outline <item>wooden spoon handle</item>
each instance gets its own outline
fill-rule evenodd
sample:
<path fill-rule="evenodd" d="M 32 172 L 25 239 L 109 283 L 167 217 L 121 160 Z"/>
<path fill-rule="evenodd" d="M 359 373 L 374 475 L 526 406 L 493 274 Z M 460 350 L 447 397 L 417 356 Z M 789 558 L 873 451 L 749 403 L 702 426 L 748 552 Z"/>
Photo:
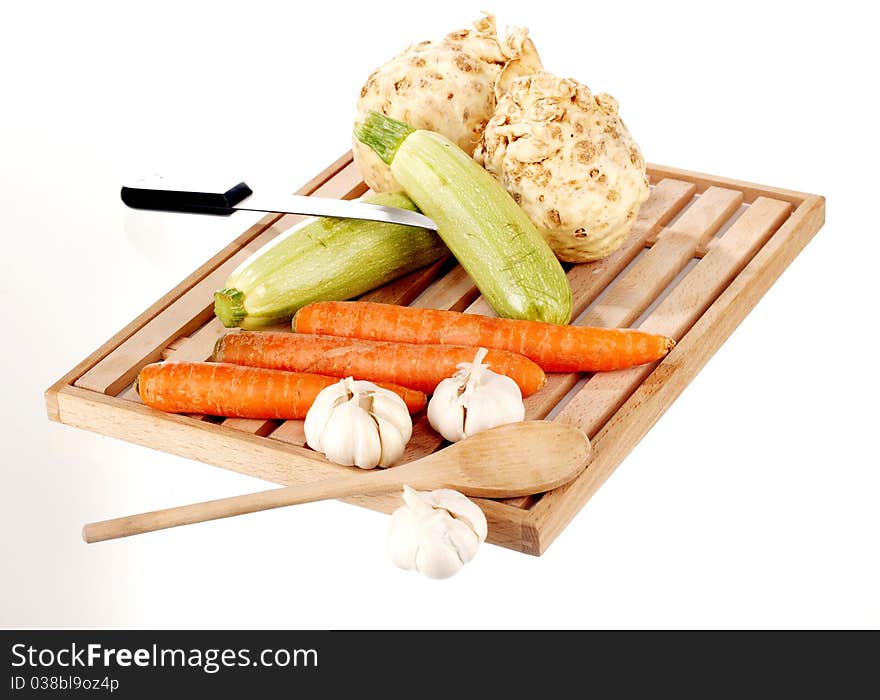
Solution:
<path fill-rule="evenodd" d="M 153 531 L 292 505 L 348 496 L 388 492 L 402 487 L 406 470 L 399 468 L 359 472 L 355 471 L 348 475 L 249 494 L 154 511 L 87 524 L 83 527 L 82 536 L 87 543 L 91 543 L 130 536 Z"/>

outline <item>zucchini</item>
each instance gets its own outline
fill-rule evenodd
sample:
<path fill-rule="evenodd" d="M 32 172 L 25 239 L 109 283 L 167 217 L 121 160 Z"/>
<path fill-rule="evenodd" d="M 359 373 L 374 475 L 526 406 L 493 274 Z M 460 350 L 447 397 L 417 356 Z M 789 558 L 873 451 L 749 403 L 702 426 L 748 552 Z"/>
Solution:
<path fill-rule="evenodd" d="M 432 231 L 403 225 L 352 219 L 318 218 L 292 230 L 270 242 L 241 264 L 226 280 L 225 288 L 214 293 L 214 312 L 226 327 L 240 326 L 247 329 L 256 329 L 288 321 L 299 308 L 312 302 L 350 299 L 436 261 L 449 253 L 441 239 Z M 417 211 L 412 201 L 402 193 L 384 193 L 365 197 L 362 201 Z"/>
<path fill-rule="evenodd" d="M 434 220 L 441 238 L 468 273 L 488 303 L 502 317 L 565 324 L 571 319 L 571 291 L 563 269 L 548 244 L 524 212 L 500 184 L 454 143 L 438 133 L 414 129 L 408 125 L 372 111 L 362 124 L 355 126 L 355 137 L 371 148 L 390 166 L 392 175 L 422 212 Z"/>

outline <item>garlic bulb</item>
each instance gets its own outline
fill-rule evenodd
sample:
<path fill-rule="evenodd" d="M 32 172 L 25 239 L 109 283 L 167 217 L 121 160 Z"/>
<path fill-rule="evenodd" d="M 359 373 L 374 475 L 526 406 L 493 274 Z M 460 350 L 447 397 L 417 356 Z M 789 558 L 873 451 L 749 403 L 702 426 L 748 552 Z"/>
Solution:
<path fill-rule="evenodd" d="M 400 568 L 417 571 L 431 578 L 447 578 L 458 572 L 462 566 L 472 560 L 479 546 L 487 537 L 487 524 L 485 516 L 479 507 L 459 492 L 447 488 L 423 493 L 404 485 L 403 498 L 405 503 L 391 515 L 387 547 L 389 557 Z"/>
<path fill-rule="evenodd" d="M 368 469 L 378 466 L 389 467 L 401 457 L 412 433 L 412 422 L 404 401 L 394 392 L 381 388 L 370 382 L 355 380 L 349 377 L 322 390 L 307 413 L 304 424 L 306 440 L 309 447 L 324 454 L 335 463 Z"/>
<path fill-rule="evenodd" d="M 439 383 L 427 407 L 427 415 L 430 425 L 446 439 L 453 442 L 500 425 L 522 421 L 525 414 L 521 391 L 513 379 L 490 370 L 488 365 L 482 363 L 488 352 L 485 348 L 479 348 L 473 362 L 458 364 L 459 370 L 452 376 Z"/>

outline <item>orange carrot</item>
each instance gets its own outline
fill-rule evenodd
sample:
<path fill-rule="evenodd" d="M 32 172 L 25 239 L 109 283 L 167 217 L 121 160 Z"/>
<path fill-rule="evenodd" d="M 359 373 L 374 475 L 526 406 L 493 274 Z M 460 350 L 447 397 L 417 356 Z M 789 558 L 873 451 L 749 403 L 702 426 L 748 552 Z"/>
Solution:
<path fill-rule="evenodd" d="M 307 372 L 381 382 L 391 382 L 431 394 L 439 382 L 455 373 L 458 363 L 472 362 L 477 351 L 474 347 L 369 341 L 332 336 L 277 332 L 243 332 L 226 334 L 217 342 L 213 359 L 217 361 L 252 366 Z M 485 361 L 493 371 L 506 375 L 515 380 L 526 397 L 542 387 L 547 378 L 539 366 L 523 356 L 501 350 L 490 350 Z"/>
<path fill-rule="evenodd" d="M 299 373 L 221 363 L 169 361 L 147 365 L 140 372 L 137 384 L 140 397 L 146 405 L 166 412 L 203 414 L 219 416 L 262 419 L 303 419 L 321 390 L 337 382 L 338 378 L 306 373 Z M 402 397 L 412 414 L 424 409 L 427 399 L 423 393 L 406 388 L 387 385 L 383 387 L 390 389 Z"/>
<path fill-rule="evenodd" d="M 450 311 L 415 308 L 369 302 L 319 302 L 305 306 L 297 312 L 293 322 L 294 331 L 305 333 L 328 334 L 374 340 L 480 346 L 510 351 L 528 357 L 548 372 L 588 372 L 620 369 L 655 361 L 664 357 L 675 344 L 673 340 L 664 336 L 626 329 L 611 329 L 558 325 L 532 321 L 503 319 Z"/>

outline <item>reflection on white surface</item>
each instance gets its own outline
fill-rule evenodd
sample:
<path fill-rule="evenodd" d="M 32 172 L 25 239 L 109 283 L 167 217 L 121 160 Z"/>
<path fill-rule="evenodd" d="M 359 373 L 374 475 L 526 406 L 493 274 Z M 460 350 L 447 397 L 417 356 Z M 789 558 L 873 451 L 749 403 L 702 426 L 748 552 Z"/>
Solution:
<path fill-rule="evenodd" d="M 186 213 L 151 211 L 133 209 L 120 205 L 124 207 L 123 228 L 125 238 L 142 259 L 161 269 L 166 269 L 170 263 L 169 257 L 191 259 L 201 255 L 206 259 L 264 215 L 253 212 L 236 212 L 228 216 L 203 215 Z"/>

